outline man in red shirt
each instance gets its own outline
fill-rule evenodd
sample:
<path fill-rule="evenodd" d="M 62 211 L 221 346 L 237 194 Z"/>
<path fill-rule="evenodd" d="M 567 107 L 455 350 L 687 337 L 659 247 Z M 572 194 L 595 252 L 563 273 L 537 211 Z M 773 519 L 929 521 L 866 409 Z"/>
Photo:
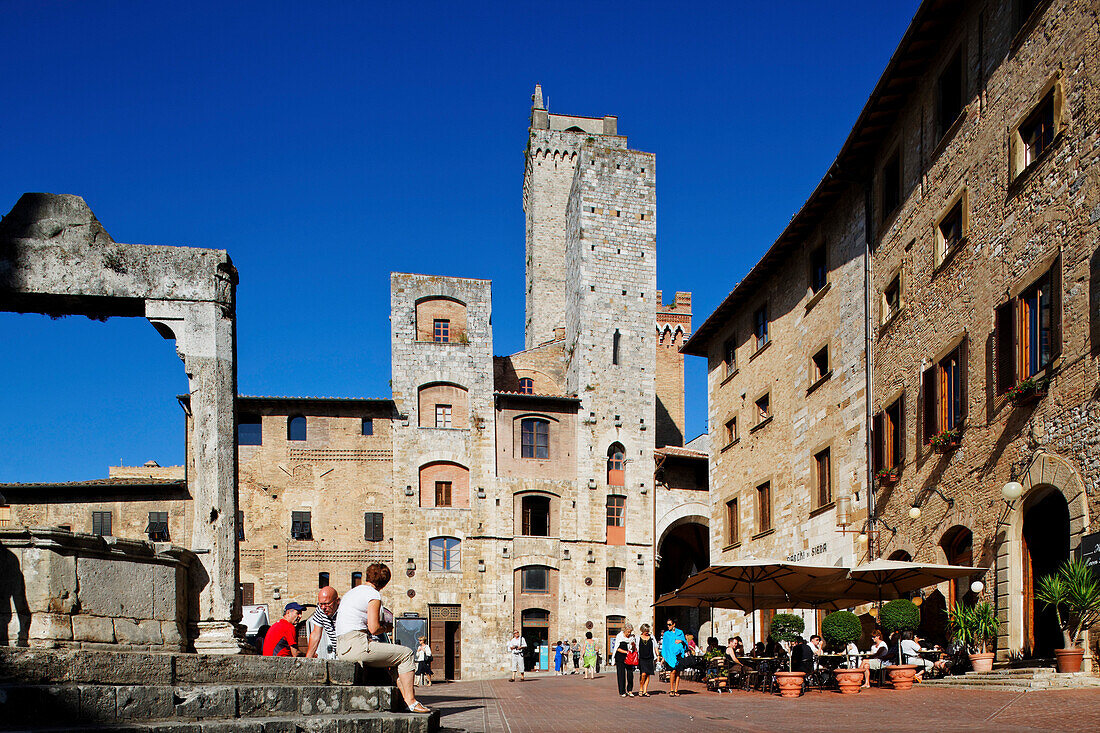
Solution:
<path fill-rule="evenodd" d="M 296 602 L 286 604 L 283 618 L 278 621 L 270 627 L 264 640 L 263 649 L 263 656 L 300 656 L 301 653 L 297 647 L 297 633 L 296 626 L 300 619 L 304 607 Z"/>

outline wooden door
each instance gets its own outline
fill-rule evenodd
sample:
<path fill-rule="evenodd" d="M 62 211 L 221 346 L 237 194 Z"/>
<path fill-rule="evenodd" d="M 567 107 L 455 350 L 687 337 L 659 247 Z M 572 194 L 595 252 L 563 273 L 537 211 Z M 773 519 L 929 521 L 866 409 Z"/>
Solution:
<path fill-rule="evenodd" d="M 461 624 L 457 621 L 446 622 L 448 637 L 450 645 L 450 659 L 452 663 L 451 667 L 452 673 L 451 679 L 457 680 L 461 679 Z"/>
<path fill-rule="evenodd" d="M 1025 649 L 1035 650 L 1035 626 L 1034 611 L 1035 607 L 1033 566 L 1031 554 L 1026 538 L 1022 535 L 1021 540 L 1022 550 L 1021 554 L 1023 574 L 1023 645 Z"/>

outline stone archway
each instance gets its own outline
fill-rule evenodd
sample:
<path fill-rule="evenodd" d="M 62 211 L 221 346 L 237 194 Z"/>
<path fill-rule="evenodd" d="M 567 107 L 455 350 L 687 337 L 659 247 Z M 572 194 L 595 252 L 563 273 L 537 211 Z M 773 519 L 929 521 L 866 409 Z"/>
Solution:
<path fill-rule="evenodd" d="M 234 632 L 240 617 L 238 590 L 237 503 L 235 289 L 238 275 L 226 251 L 220 250 L 115 243 L 83 199 L 77 196 L 27 192 L 0 223 L 0 311 L 57 315 L 84 315 L 94 319 L 117 317 L 145 317 L 165 339 L 173 340 L 189 381 L 188 483 L 193 502 L 192 548 L 201 560 L 190 580 L 198 595 L 189 623 L 197 652 L 234 653 L 241 649 Z"/>
<path fill-rule="evenodd" d="M 1026 588 L 1034 579 L 1026 577 L 1024 527 L 1026 514 L 1053 492 L 1058 492 L 1064 500 L 1068 513 L 1068 547 L 1070 551 L 1079 546 L 1088 526 L 1089 518 L 1087 499 L 1081 477 L 1069 460 L 1051 453 L 1040 452 L 1032 462 L 1027 472 L 1020 480 L 1024 488 L 1024 493 L 1008 512 L 996 559 L 998 591 L 996 601 L 1002 624 L 998 645 L 998 655 L 1005 658 L 1010 651 L 1021 651 L 1028 642 L 1026 626 L 1030 616 L 1025 611 Z"/>
<path fill-rule="evenodd" d="M 701 511 L 703 504 L 695 505 L 683 505 L 666 514 L 659 523 L 657 550 L 660 561 L 655 573 L 655 597 L 676 590 L 692 574 L 710 565 L 708 517 Z M 687 633 L 709 634 L 711 615 L 709 609 L 666 608 L 659 614 L 658 618 L 675 617 L 679 627 Z"/>

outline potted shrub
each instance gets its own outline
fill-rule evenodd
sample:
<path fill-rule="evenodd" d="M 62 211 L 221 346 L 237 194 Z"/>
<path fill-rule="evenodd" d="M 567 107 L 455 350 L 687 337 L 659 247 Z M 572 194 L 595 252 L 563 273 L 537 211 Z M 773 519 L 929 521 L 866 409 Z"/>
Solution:
<path fill-rule="evenodd" d="M 794 614 L 778 613 L 771 619 L 770 638 L 779 641 L 787 642 L 788 645 L 793 644 L 800 637 L 805 627 L 802 617 Z M 788 655 L 789 671 L 779 671 L 775 672 L 780 694 L 784 697 L 795 697 L 800 696 L 805 673 L 800 671 L 793 671 L 793 655 Z"/>
<path fill-rule="evenodd" d="M 1019 406 L 1028 404 L 1039 401 L 1046 395 L 1049 383 L 1047 379 L 1030 377 L 1021 381 L 1008 391 L 1007 395 L 1009 400 L 1015 405 Z"/>
<path fill-rule="evenodd" d="M 962 432 L 961 426 L 955 428 L 943 431 L 932 437 L 930 442 L 933 452 L 940 454 L 952 452 L 961 446 Z"/>
<path fill-rule="evenodd" d="M 920 625 L 920 615 L 919 608 L 908 599 L 897 599 L 882 605 L 879 616 L 880 622 L 884 629 L 890 634 L 907 631 L 915 631 Z M 889 678 L 895 690 L 906 690 L 911 689 L 918 667 L 914 665 L 901 664 L 901 653 L 899 644 L 899 663 L 887 667 Z"/>
<path fill-rule="evenodd" d="M 892 486 L 899 480 L 900 474 L 899 467 L 895 466 L 893 467 L 880 469 L 876 474 L 879 484 L 883 486 Z"/>
<path fill-rule="evenodd" d="M 829 614 L 822 621 L 821 633 L 825 640 L 831 645 L 839 649 L 846 650 L 848 644 L 853 643 L 862 636 L 862 625 L 858 616 L 852 612 L 840 610 Z M 834 673 L 841 693 L 848 694 L 859 693 L 864 680 L 864 673 L 862 669 L 845 669 L 837 668 Z"/>
<path fill-rule="evenodd" d="M 995 609 L 989 602 L 981 602 L 972 606 L 956 604 L 948 612 L 949 631 L 953 639 L 966 647 L 969 653 L 970 662 L 974 671 L 980 673 L 992 671 L 994 655 L 989 649 L 994 643 L 999 627 Z"/>
<path fill-rule="evenodd" d="M 1059 626 L 1063 632 L 1065 648 L 1055 650 L 1058 672 L 1080 672 L 1084 651 L 1079 645 L 1084 630 L 1100 620 L 1100 580 L 1088 565 L 1081 559 L 1072 559 L 1065 562 L 1056 573 L 1042 577 L 1035 595 L 1047 608 L 1054 607 Z"/>

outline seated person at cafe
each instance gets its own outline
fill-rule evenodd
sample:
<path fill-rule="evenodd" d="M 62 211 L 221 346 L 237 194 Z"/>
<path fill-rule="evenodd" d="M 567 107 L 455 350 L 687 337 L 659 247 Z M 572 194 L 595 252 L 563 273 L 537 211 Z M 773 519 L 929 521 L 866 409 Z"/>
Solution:
<path fill-rule="evenodd" d="M 814 660 L 815 656 L 810 644 L 806 642 L 803 638 L 799 637 L 791 650 L 792 667 L 792 671 L 799 671 L 807 673 L 813 672 L 814 668 Z"/>
<path fill-rule="evenodd" d="M 942 673 L 946 673 L 947 663 L 937 653 L 934 661 L 924 656 L 921 652 L 925 640 L 912 632 L 904 632 L 901 648 L 905 664 L 911 664 L 920 667 L 916 675 L 917 680 L 921 678 L 926 671 L 938 670 Z"/>
<path fill-rule="evenodd" d="M 864 679 L 863 688 L 870 688 L 870 669 L 881 669 L 888 660 L 888 648 L 882 637 L 882 633 L 879 629 L 875 629 L 872 633 L 872 643 L 869 651 L 872 656 L 865 659 L 859 664 L 859 668 L 864 671 Z M 850 656 L 858 652 L 855 648 L 854 643 L 850 644 L 847 652 Z"/>

